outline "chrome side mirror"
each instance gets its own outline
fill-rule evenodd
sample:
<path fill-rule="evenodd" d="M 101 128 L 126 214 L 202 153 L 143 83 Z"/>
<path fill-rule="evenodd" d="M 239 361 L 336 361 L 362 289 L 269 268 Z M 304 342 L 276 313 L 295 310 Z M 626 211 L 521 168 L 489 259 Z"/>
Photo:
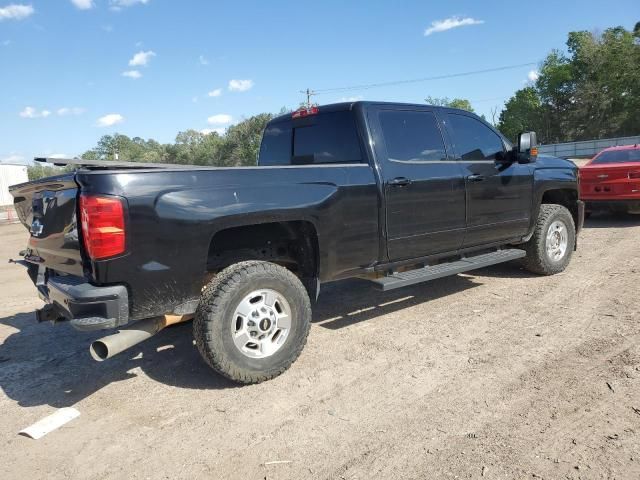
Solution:
<path fill-rule="evenodd" d="M 537 136 L 535 132 L 524 132 L 519 134 L 518 139 L 518 152 L 520 159 L 520 161 L 529 162 L 535 161 L 538 154 Z"/>

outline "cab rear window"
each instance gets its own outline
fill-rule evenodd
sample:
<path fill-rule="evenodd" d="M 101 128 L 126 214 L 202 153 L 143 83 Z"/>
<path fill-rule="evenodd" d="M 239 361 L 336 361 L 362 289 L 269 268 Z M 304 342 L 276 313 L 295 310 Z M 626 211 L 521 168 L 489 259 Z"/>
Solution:
<path fill-rule="evenodd" d="M 276 165 L 295 165 L 341 163 L 360 163 L 363 158 L 353 112 L 349 111 L 341 111 L 317 114 L 298 119 L 270 124 L 265 130 L 261 145 L 258 163 L 263 166 Z"/>

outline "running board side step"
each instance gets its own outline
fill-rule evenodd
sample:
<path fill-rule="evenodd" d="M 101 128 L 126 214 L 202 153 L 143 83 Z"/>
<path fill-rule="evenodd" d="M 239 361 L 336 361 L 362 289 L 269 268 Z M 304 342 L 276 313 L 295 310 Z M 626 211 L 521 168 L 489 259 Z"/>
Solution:
<path fill-rule="evenodd" d="M 526 251 L 518 249 L 503 249 L 497 251 L 460 259 L 455 261 L 402 272 L 399 272 L 373 280 L 372 280 L 380 290 L 385 291 L 403 287 L 469 271 L 521 258 L 526 256 Z"/>

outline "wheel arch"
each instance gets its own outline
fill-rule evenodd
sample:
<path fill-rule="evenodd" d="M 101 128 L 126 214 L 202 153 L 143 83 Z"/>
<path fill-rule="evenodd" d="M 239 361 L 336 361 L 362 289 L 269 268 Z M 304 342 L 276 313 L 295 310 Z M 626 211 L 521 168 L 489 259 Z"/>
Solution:
<path fill-rule="evenodd" d="M 571 186 L 564 183 L 560 183 L 556 185 L 552 184 L 540 189 L 534 197 L 534 202 L 529 231 L 523 241 L 528 241 L 532 236 L 542 204 L 557 204 L 565 207 L 570 212 L 574 222 L 574 226 L 578 229 L 581 224 L 580 217 L 579 197 L 577 189 L 575 185 Z"/>
<path fill-rule="evenodd" d="M 541 199 L 540 204 L 556 204 L 561 205 L 568 209 L 572 216 L 574 221 L 574 227 L 579 224 L 578 192 L 576 189 L 568 188 L 554 188 L 544 191 Z"/>
<path fill-rule="evenodd" d="M 268 261 L 285 267 L 299 277 L 309 291 L 310 298 L 317 298 L 320 274 L 319 241 L 316 227 L 310 220 L 292 220 L 242 224 L 226 227 L 215 232 L 210 239 L 206 262 L 206 273 L 214 274 L 233 264 L 241 261 L 254 260 Z"/>

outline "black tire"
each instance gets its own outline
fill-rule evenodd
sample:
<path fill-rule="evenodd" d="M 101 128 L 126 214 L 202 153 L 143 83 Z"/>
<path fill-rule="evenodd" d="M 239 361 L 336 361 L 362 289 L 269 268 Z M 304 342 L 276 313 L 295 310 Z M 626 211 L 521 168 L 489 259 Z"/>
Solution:
<path fill-rule="evenodd" d="M 566 268 L 570 261 L 575 245 L 576 237 L 574 220 L 570 212 L 563 206 L 555 204 L 541 204 L 539 213 L 532 238 L 524 245 L 527 256 L 523 260 L 523 266 L 528 270 L 534 273 L 542 275 L 550 275 L 560 273 Z M 561 258 L 557 259 L 550 258 L 547 252 L 546 244 L 548 231 L 552 224 L 557 221 L 561 221 L 566 227 L 567 231 L 567 245 L 564 254 Z"/>
<path fill-rule="evenodd" d="M 208 365 L 222 375 L 236 382 L 247 384 L 257 383 L 274 378 L 287 370 L 300 354 L 306 342 L 310 327 L 311 315 L 310 299 L 304 286 L 296 276 L 284 267 L 264 261 L 245 261 L 230 266 L 219 273 L 203 291 L 194 320 L 194 336 L 198 350 Z M 281 347 L 270 356 L 262 358 L 251 358 L 242 353 L 234 343 L 232 335 L 232 319 L 237 305 L 255 289 L 274 289 L 285 298 L 291 309 L 291 325 L 289 333 Z"/>

